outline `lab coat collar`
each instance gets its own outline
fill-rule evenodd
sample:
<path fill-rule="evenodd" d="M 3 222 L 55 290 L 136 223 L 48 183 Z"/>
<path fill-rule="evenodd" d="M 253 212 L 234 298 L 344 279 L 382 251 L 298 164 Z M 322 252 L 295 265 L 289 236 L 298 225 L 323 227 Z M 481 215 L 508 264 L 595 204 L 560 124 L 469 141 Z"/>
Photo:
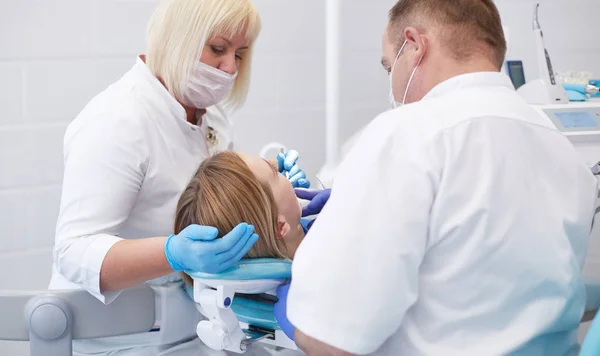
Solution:
<path fill-rule="evenodd" d="M 461 88 L 476 87 L 505 87 L 514 90 L 514 87 L 508 76 L 500 72 L 476 72 L 474 73 L 462 74 L 449 79 L 435 86 L 423 99 L 424 100 L 441 96 L 447 93 Z"/>
<path fill-rule="evenodd" d="M 193 125 L 186 121 L 186 115 L 185 110 L 181 104 L 172 96 L 164 86 L 149 69 L 144 61 L 138 56 L 136 60 L 135 68 L 141 77 L 145 79 L 146 83 L 151 87 L 152 91 L 164 104 L 178 121 L 182 121 L 185 126 Z"/>

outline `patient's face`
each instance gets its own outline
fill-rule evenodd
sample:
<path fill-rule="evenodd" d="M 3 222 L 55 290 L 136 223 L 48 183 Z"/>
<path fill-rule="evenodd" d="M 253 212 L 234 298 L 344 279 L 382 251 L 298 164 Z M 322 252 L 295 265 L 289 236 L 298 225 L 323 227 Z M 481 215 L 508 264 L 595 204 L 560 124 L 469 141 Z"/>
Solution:
<path fill-rule="evenodd" d="M 301 228 L 299 224 L 301 216 L 301 206 L 295 194 L 293 187 L 287 178 L 278 172 L 276 167 L 259 157 L 242 153 L 239 153 L 240 157 L 244 160 L 251 170 L 262 183 L 271 187 L 278 209 L 280 214 L 284 216 L 286 220 L 292 229 L 296 229 Z M 286 241 L 286 243 L 292 243 L 292 241 Z"/>

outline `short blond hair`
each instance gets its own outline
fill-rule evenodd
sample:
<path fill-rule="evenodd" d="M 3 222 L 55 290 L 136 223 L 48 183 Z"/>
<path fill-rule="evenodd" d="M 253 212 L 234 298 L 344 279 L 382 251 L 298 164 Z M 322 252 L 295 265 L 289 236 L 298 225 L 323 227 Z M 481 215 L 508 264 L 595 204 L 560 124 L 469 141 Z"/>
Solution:
<path fill-rule="evenodd" d="M 179 233 L 189 225 L 196 224 L 216 227 L 219 232 L 218 237 L 222 237 L 239 224 L 245 222 L 254 226 L 259 239 L 245 256 L 251 258 L 290 258 L 288 251 L 284 243 L 277 239 L 278 209 L 270 186 L 262 183 L 239 155 L 234 152 L 228 151 L 212 156 L 204 160 L 181 195 L 176 209 L 174 227 L 174 234 Z M 189 284 L 192 280 L 184 273 L 184 280 Z"/>
<path fill-rule="evenodd" d="M 254 43 L 261 29 L 261 22 L 257 11 L 249 0 L 162 0 L 155 10 L 148 24 L 146 38 L 146 63 L 151 72 L 157 77 L 161 79 L 166 88 L 176 99 L 181 100 L 187 83 L 207 41 L 219 35 L 228 36 L 235 36 L 246 30 L 246 38 L 251 43 L 240 65 L 235 83 L 228 98 L 224 104 L 229 108 L 234 109 L 242 105 L 247 96 L 250 80 L 251 62 Z"/>

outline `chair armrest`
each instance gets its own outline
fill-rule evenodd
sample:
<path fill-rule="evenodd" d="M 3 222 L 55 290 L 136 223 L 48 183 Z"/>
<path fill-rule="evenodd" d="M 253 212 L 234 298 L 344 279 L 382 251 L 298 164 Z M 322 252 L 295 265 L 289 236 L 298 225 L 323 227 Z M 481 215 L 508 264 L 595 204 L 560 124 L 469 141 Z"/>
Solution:
<path fill-rule="evenodd" d="M 72 325 L 66 326 L 72 329 L 73 339 L 85 339 L 107 337 L 147 332 L 153 327 L 155 320 L 155 303 L 154 292 L 150 286 L 144 284 L 122 291 L 118 298 L 108 305 L 102 303 L 84 290 L 50 291 L 0 291 L 0 340 L 29 341 L 29 316 L 31 312 L 41 301 L 55 298 L 63 302 L 70 309 L 68 319 L 72 319 Z"/>

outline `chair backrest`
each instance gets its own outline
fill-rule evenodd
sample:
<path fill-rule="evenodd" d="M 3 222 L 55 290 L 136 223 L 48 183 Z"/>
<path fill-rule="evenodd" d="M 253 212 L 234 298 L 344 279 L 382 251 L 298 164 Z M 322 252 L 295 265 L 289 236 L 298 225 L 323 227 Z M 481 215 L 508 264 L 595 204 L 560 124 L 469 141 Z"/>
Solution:
<path fill-rule="evenodd" d="M 582 344 L 580 351 L 579 356 L 595 356 L 600 355 L 600 312 L 597 312 L 593 320 L 585 338 Z"/>
<path fill-rule="evenodd" d="M 192 273 L 188 273 L 193 280 L 195 288 L 201 290 L 207 287 L 215 289 L 220 287 L 224 287 L 232 293 L 241 294 L 258 294 L 274 292 L 277 287 L 291 278 L 291 261 L 286 259 L 262 258 L 253 258 L 251 259 L 243 259 L 233 267 L 227 270 L 217 274 L 202 273 L 198 272 Z M 192 299 L 194 299 L 194 293 L 192 289 L 188 288 L 186 290 Z"/>
<path fill-rule="evenodd" d="M 201 273 L 202 272 L 188 273 L 193 279 L 213 280 L 249 280 L 272 279 L 286 279 L 291 278 L 291 261 L 285 259 L 263 258 L 251 258 L 247 259 L 243 259 L 233 267 L 223 272 L 217 274 Z"/>

